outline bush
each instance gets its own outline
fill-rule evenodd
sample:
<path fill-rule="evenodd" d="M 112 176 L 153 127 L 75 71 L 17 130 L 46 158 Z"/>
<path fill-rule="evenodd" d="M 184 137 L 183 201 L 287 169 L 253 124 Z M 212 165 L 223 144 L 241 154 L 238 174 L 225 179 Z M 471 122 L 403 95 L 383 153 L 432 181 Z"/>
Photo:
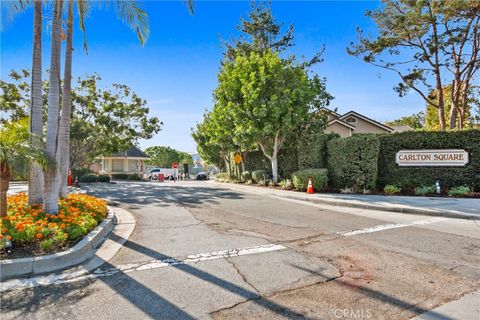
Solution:
<path fill-rule="evenodd" d="M 86 168 L 76 168 L 71 170 L 72 172 L 72 176 L 74 180 L 75 178 L 76 177 L 80 177 L 78 178 L 93 172 L 90 169 Z"/>
<path fill-rule="evenodd" d="M 258 183 L 262 180 L 264 180 L 265 172 L 264 170 L 256 170 L 252 172 L 252 180 L 257 183 Z"/>
<path fill-rule="evenodd" d="M 328 179 L 328 169 L 306 169 L 295 172 L 292 176 L 292 180 L 295 190 L 299 191 L 303 191 L 307 190 L 308 182 L 310 177 L 312 177 L 312 182 L 314 190 L 319 191 L 323 190 L 326 187 Z"/>
<path fill-rule="evenodd" d="M 230 177 L 229 178 L 229 174 L 226 172 L 219 172 L 221 173 L 217 173 L 215 177 L 215 181 L 222 182 L 228 182 Z"/>
<path fill-rule="evenodd" d="M 430 185 L 432 186 L 423 186 L 415 188 L 415 195 L 424 196 L 426 195 L 435 193 L 435 185 Z"/>
<path fill-rule="evenodd" d="M 413 189 L 416 186 L 433 184 L 436 179 L 441 179 L 443 188 L 452 188 L 456 186 L 467 185 L 476 189 L 480 189 L 480 130 L 464 130 L 466 131 L 442 132 L 430 132 L 414 131 L 384 135 L 379 136 L 380 144 L 378 183 L 379 187 L 383 187 L 387 184 L 396 184 L 403 188 Z M 469 163 L 463 167 L 400 167 L 396 164 L 395 159 L 396 153 L 403 149 L 465 149 L 469 154 Z"/>
<path fill-rule="evenodd" d="M 137 174 L 131 174 L 127 176 L 127 180 L 130 181 L 142 181 L 143 179 Z"/>
<path fill-rule="evenodd" d="M 80 182 L 84 182 L 86 183 L 93 182 L 97 182 L 98 180 L 98 176 L 96 174 L 90 173 L 85 175 L 84 175 L 80 177 Z"/>
<path fill-rule="evenodd" d="M 295 172 L 299 170 L 298 165 L 298 146 L 290 146 L 279 150 L 278 157 L 278 173 L 280 177 L 289 177 Z M 269 172 L 272 170 L 270 169 L 267 171 Z M 270 167 L 271 165 L 270 161 L 269 163 Z"/>
<path fill-rule="evenodd" d="M 471 189 L 467 186 L 457 186 L 459 187 L 454 187 L 449 190 L 448 193 L 449 196 L 461 196 L 468 195 L 470 192 L 471 194 Z"/>
<path fill-rule="evenodd" d="M 319 133 L 313 134 L 306 135 L 300 138 L 298 150 L 298 169 L 301 170 L 311 168 L 326 168 L 328 165 L 328 160 L 327 143 L 331 140 L 340 136 L 337 134 L 328 134 Z"/>
<path fill-rule="evenodd" d="M 119 180 L 127 180 L 129 175 L 124 173 L 120 173 L 118 174 L 112 174 L 112 179 Z"/>
<path fill-rule="evenodd" d="M 357 134 L 350 137 L 344 138 L 335 138 L 328 142 L 328 170 L 330 179 L 334 188 L 341 189 L 348 188 L 359 189 L 363 188 L 372 189 L 376 187 L 377 173 L 377 164 L 379 152 L 379 140 L 377 136 L 372 134 Z"/>
<path fill-rule="evenodd" d="M 106 175 L 99 175 L 98 178 L 98 182 L 110 182 L 110 176 Z"/>
<path fill-rule="evenodd" d="M 395 185 L 389 185 L 391 184 L 387 185 L 383 189 L 386 194 L 393 194 L 401 192 L 402 189 Z"/>
<path fill-rule="evenodd" d="M 280 182 L 279 184 L 281 189 L 285 190 L 289 190 L 293 189 L 293 184 L 291 180 L 289 179 L 285 179 L 281 181 Z"/>
<path fill-rule="evenodd" d="M 252 179 L 252 176 L 250 172 L 249 171 L 246 171 L 242 172 L 241 176 L 241 180 L 244 182 L 245 182 Z"/>

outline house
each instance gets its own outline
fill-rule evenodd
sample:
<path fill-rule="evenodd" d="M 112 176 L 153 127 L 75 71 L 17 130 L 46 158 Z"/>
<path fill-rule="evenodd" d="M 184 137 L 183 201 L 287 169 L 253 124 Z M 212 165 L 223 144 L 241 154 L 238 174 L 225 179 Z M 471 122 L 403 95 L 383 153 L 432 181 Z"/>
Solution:
<path fill-rule="evenodd" d="M 343 137 L 347 137 L 359 133 L 375 133 L 379 134 L 384 133 L 390 133 L 394 132 L 394 129 L 354 111 L 350 111 L 342 115 L 326 108 L 322 108 L 323 112 L 327 113 L 328 121 L 325 133 L 336 133 Z"/>
<path fill-rule="evenodd" d="M 115 153 L 111 155 L 102 157 L 99 158 L 100 162 L 100 166 L 99 173 L 108 175 L 119 174 L 138 174 L 142 176 L 146 169 L 145 161 L 149 159 L 148 155 L 147 155 L 141 150 L 135 146 L 131 146 L 128 150 Z"/>

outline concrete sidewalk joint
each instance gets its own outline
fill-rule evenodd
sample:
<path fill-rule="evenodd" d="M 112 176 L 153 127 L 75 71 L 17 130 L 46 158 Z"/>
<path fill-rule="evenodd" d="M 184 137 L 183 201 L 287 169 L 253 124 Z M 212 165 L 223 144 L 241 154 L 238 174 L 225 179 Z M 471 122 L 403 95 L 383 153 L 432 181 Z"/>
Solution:
<path fill-rule="evenodd" d="M 98 246 L 104 240 L 114 227 L 114 221 L 115 215 L 113 210 L 109 207 L 107 217 L 83 239 L 73 247 L 65 251 L 37 257 L 0 260 L 0 282 L 14 277 L 25 276 L 51 272 L 63 269 L 77 265 L 92 257 L 95 253 L 95 250 Z"/>

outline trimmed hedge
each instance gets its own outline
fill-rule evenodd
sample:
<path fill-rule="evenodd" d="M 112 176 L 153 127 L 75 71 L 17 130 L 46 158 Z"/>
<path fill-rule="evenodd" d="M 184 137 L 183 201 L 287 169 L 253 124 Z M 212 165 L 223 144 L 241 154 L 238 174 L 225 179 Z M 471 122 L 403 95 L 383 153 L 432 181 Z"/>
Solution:
<path fill-rule="evenodd" d="M 315 191 L 319 191 L 324 190 L 327 185 L 328 179 L 328 169 L 306 169 L 304 170 L 300 170 L 292 174 L 292 180 L 295 190 L 300 191 L 306 191 L 308 185 L 309 177 L 312 177 L 312 183 Z"/>
<path fill-rule="evenodd" d="M 215 175 L 215 181 L 222 182 L 228 182 L 230 178 L 229 173 L 225 172 L 220 172 Z"/>
<path fill-rule="evenodd" d="M 298 149 L 298 169 L 300 170 L 312 168 L 326 168 L 328 165 L 328 154 L 327 143 L 331 140 L 340 136 L 334 133 L 332 134 L 326 134 L 320 133 L 318 134 L 313 134 L 307 135 L 301 138 L 299 142 Z"/>
<path fill-rule="evenodd" d="M 98 177 L 97 175 L 93 173 L 89 173 L 89 174 L 82 175 L 79 180 L 80 180 L 80 182 L 88 183 L 93 182 L 98 182 Z"/>
<path fill-rule="evenodd" d="M 127 180 L 128 176 L 129 176 L 128 174 L 120 173 L 118 174 L 112 174 L 112 179 L 121 180 Z"/>
<path fill-rule="evenodd" d="M 141 177 L 137 174 L 130 174 L 127 176 L 127 180 L 132 181 L 141 181 L 143 180 L 142 177 Z"/>
<path fill-rule="evenodd" d="M 381 190 L 386 184 L 394 184 L 406 189 L 413 189 L 420 186 L 435 184 L 435 179 L 441 179 L 442 189 L 465 185 L 472 187 L 476 190 L 480 190 L 480 130 L 465 130 L 467 131 L 445 132 L 428 132 L 414 131 L 384 135 L 379 136 L 380 142 L 380 152 L 378 160 L 379 171 L 378 174 L 378 186 Z M 400 167 L 396 164 L 395 159 L 396 153 L 403 149 L 465 149 L 469 154 L 469 163 L 463 167 Z"/>
<path fill-rule="evenodd" d="M 379 152 L 379 138 L 373 134 L 357 134 L 350 137 L 333 139 L 328 142 L 328 170 L 330 179 L 333 187 L 338 189 L 349 188 L 359 189 L 362 188 L 373 189 L 376 187 L 377 175 L 377 164 Z"/>
<path fill-rule="evenodd" d="M 98 182 L 110 182 L 111 178 L 110 180 L 110 176 L 106 175 L 99 175 L 98 178 Z"/>

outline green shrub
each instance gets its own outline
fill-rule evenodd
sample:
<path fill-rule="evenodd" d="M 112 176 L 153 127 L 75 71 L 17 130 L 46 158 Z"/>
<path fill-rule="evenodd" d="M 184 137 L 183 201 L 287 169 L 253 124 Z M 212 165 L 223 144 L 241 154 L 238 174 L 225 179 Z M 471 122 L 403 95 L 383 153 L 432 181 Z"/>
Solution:
<path fill-rule="evenodd" d="M 279 184 L 281 189 L 285 190 L 289 190 L 293 189 L 293 184 L 291 180 L 289 179 L 285 179 L 281 181 L 280 182 Z"/>
<path fill-rule="evenodd" d="M 276 186 L 275 182 L 273 181 L 269 181 L 268 184 L 269 187 L 272 188 Z"/>
<path fill-rule="evenodd" d="M 263 186 L 267 186 L 269 185 L 269 181 L 265 179 L 261 178 L 263 179 L 260 179 L 257 183 L 257 185 Z"/>
<path fill-rule="evenodd" d="M 254 151 L 247 153 L 247 154 L 244 160 L 245 160 L 245 169 L 253 173 L 253 171 L 258 170 L 262 170 L 268 173 L 271 169 L 271 162 L 265 156 L 262 151 Z"/>
<path fill-rule="evenodd" d="M 279 150 L 278 157 L 278 173 L 280 177 L 290 177 L 294 172 L 299 170 L 298 165 L 298 148 L 295 144 L 295 146 L 288 146 Z M 270 169 L 267 171 L 269 172 L 272 170 Z M 271 165 L 270 161 L 269 163 L 270 167 Z"/>
<path fill-rule="evenodd" d="M 403 188 L 412 189 L 416 186 L 433 184 L 436 179 L 441 179 L 442 187 L 447 188 L 452 188 L 456 186 L 467 185 L 480 190 L 480 130 L 471 130 L 444 132 L 430 132 L 414 131 L 383 135 L 379 135 L 380 143 L 380 151 L 378 164 L 379 168 L 378 177 L 378 184 L 381 189 L 387 184 L 396 184 Z M 465 149 L 469 154 L 469 163 L 462 167 L 399 167 L 395 161 L 396 152 L 407 149 L 413 150 L 422 149 Z"/>
<path fill-rule="evenodd" d="M 393 194 L 401 192 L 402 189 L 399 187 L 398 186 L 389 184 L 390 185 L 386 185 L 383 190 L 387 194 Z"/>
<path fill-rule="evenodd" d="M 257 183 L 261 182 L 260 181 L 260 180 L 264 180 L 265 172 L 264 170 L 256 170 L 252 172 L 252 180 Z"/>
<path fill-rule="evenodd" d="M 72 172 L 72 176 L 75 180 L 75 177 L 80 177 L 78 178 L 93 172 L 90 169 L 86 168 L 76 168 L 71 170 Z"/>
<path fill-rule="evenodd" d="M 241 179 L 244 183 L 245 182 L 252 179 L 252 176 L 250 172 L 248 171 L 243 171 L 241 175 Z"/>
<path fill-rule="evenodd" d="M 131 174 L 127 176 L 127 180 L 132 181 L 139 181 L 144 180 L 137 174 Z"/>
<path fill-rule="evenodd" d="M 93 182 L 97 182 L 98 180 L 98 176 L 96 174 L 90 173 L 85 175 L 84 175 L 80 177 L 80 182 L 88 183 Z"/>
<path fill-rule="evenodd" d="M 312 181 L 313 187 L 315 191 L 320 191 L 324 189 L 327 185 L 328 177 L 328 169 L 307 169 L 301 170 L 293 173 L 292 178 L 293 185 L 296 191 L 303 191 L 307 190 L 308 182 L 310 177 L 312 177 Z"/>
<path fill-rule="evenodd" d="M 124 173 L 120 173 L 118 174 L 112 174 L 112 179 L 119 180 L 127 180 L 129 175 Z"/>
<path fill-rule="evenodd" d="M 435 185 L 430 185 L 432 186 L 423 186 L 415 188 L 415 195 L 424 196 L 426 195 L 435 193 Z"/>
<path fill-rule="evenodd" d="M 221 173 L 217 173 L 215 177 L 215 181 L 222 182 L 228 182 L 230 177 L 229 178 L 229 174 L 226 172 L 219 172 Z"/>
<path fill-rule="evenodd" d="M 331 140 L 340 136 L 337 134 L 329 134 L 317 133 L 315 134 L 309 134 L 301 137 L 298 144 L 298 169 L 301 170 L 311 168 L 326 168 L 328 165 L 328 154 L 327 143 Z"/>
<path fill-rule="evenodd" d="M 110 176 L 106 175 L 99 175 L 98 178 L 98 182 L 110 182 Z"/>
<path fill-rule="evenodd" d="M 449 196 L 461 196 L 468 195 L 470 192 L 471 194 L 471 189 L 467 186 L 457 186 L 459 187 L 454 187 L 449 190 L 448 193 Z"/>
<path fill-rule="evenodd" d="M 377 173 L 377 164 L 379 152 L 379 140 L 377 136 L 372 134 L 358 134 L 345 138 L 337 138 L 333 139 L 328 142 L 328 171 L 332 186 L 338 189 L 348 188 L 359 189 L 372 189 L 376 187 Z"/>

